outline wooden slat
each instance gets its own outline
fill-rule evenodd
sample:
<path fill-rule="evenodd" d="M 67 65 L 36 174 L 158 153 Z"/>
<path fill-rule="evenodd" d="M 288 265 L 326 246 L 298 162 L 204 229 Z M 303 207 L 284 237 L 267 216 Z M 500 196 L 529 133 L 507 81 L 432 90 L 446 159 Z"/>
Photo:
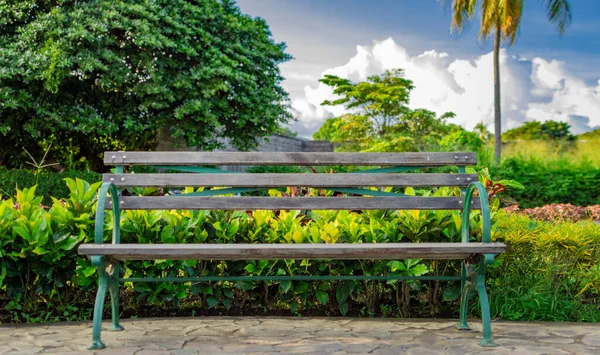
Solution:
<path fill-rule="evenodd" d="M 385 187 L 389 186 L 404 187 L 468 186 L 472 182 L 478 179 L 477 174 L 352 174 L 348 173 L 334 174 L 273 174 L 269 173 L 259 174 L 206 174 L 179 173 L 175 174 L 106 174 L 102 177 L 104 182 L 112 182 L 118 187 L 170 187 L 203 186 L 257 187 L 279 187 L 292 186 L 315 187 Z"/>
<path fill-rule="evenodd" d="M 119 203 L 122 210 L 168 210 L 172 209 L 193 210 L 375 210 L 454 210 L 463 208 L 462 197 L 415 197 L 411 196 L 389 197 L 208 197 L 179 195 L 181 196 L 167 196 L 121 197 Z M 473 200 L 473 209 L 480 209 L 479 200 Z M 111 204 L 109 199 L 106 208 L 110 208 Z"/>
<path fill-rule="evenodd" d="M 181 260 L 243 260 L 266 259 L 371 259 L 399 259 L 412 258 L 435 259 L 465 259 L 476 254 L 496 254 L 504 252 L 506 247 L 503 243 L 384 243 L 378 244 L 367 243 L 363 244 L 116 244 L 87 244 L 79 246 L 79 254 L 91 256 L 96 255 L 110 256 L 119 260 L 143 260 L 158 259 Z"/>
<path fill-rule="evenodd" d="M 329 152 L 321 153 L 275 152 L 105 152 L 104 161 L 106 165 L 239 165 L 306 165 L 311 166 L 334 165 L 381 166 L 434 166 L 457 165 L 473 165 L 477 163 L 476 154 L 463 152 L 451 153 L 442 152 L 420 153 L 350 153 L 346 152 L 334 153 Z"/>

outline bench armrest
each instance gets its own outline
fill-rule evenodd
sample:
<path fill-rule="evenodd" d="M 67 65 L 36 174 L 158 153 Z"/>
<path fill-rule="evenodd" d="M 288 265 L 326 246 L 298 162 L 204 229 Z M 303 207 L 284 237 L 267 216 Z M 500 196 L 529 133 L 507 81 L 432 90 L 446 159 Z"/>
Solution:
<path fill-rule="evenodd" d="M 482 231 L 482 243 L 491 243 L 491 224 L 490 211 L 487 192 L 484 186 L 481 182 L 472 182 L 467 188 L 464 201 L 464 207 L 462 216 L 461 235 L 463 243 L 468 243 L 470 235 L 470 225 L 469 220 L 473 195 L 476 190 L 478 191 L 481 205 Z"/>
<path fill-rule="evenodd" d="M 108 196 L 108 192 L 110 192 L 112 201 L 113 223 L 112 244 L 120 244 L 120 212 L 118 196 L 118 190 L 113 183 L 106 182 L 102 184 L 98 193 L 98 200 L 95 219 L 95 231 L 94 242 L 101 245 L 104 241 L 104 221 L 106 200 Z"/>
<path fill-rule="evenodd" d="M 470 231 L 470 220 L 471 202 L 475 191 L 477 189 L 481 205 L 482 233 L 482 243 L 491 243 L 491 222 L 490 211 L 487 192 L 484 185 L 480 181 L 470 183 L 466 191 L 464 202 L 464 207 L 462 217 L 461 233 L 462 243 L 469 243 Z M 494 260 L 495 254 L 484 254 L 482 261 L 484 265 L 491 265 Z"/>

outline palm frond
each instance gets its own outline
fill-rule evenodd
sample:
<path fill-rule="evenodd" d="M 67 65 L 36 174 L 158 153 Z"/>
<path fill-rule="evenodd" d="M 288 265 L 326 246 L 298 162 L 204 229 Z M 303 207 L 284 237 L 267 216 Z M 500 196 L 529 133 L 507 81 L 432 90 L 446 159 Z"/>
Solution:
<path fill-rule="evenodd" d="M 511 45 L 515 42 L 518 32 L 522 17 L 524 1 L 522 0 L 504 0 L 503 9 L 503 16 L 500 23 L 504 39 L 508 40 Z"/>
<path fill-rule="evenodd" d="M 485 39 L 489 37 L 489 36 L 498 25 L 499 15 L 499 0 L 481 0 L 481 25 L 479 35 L 479 37 Z"/>
<path fill-rule="evenodd" d="M 476 7 L 477 0 L 453 0 L 452 5 L 452 15 L 451 30 L 457 30 L 460 32 L 467 21 L 474 15 Z"/>
<path fill-rule="evenodd" d="M 547 16 L 550 22 L 554 23 L 558 28 L 560 34 L 563 34 L 566 28 L 571 24 L 572 20 L 572 12 L 571 5 L 569 0 L 539 0 L 544 4 L 546 8 Z"/>

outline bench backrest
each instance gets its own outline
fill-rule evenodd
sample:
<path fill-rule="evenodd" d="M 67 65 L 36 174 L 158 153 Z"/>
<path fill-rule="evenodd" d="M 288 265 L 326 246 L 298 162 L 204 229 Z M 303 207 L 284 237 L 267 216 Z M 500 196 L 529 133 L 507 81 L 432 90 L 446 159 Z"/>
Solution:
<path fill-rule="evenodd" d="M 477 174 L 464 174 L 464 166 L 477 165 L 476 153 L 276 153 L 254 152 L 106 152 L 104 159 L 106 165 L 118 167 L 117 174 L 104 174 L 103 182 L 112 182 L 117 188 L 142 187 L 176 188 L 181 187 L 230 187 L 224 193 L 229 193 L 283 187 L 309 187 L 326 189 L 356 195 L 365 195 L 370 197 L 349 196 L 313 197 L 264 197 L 252 196 L 218 197 L 215 191 L 209 192 L 162 196 L 119 196 L 119 209 L 197 209 L 210 210 L 223 209 L 246 210 L 266 209 L 271 210 L 359 210 L 376 209 L 380 210 L 433 209 L 454 210 L 463 208 L 463 197 L 420 197 L 359 189 L 373 187 L 466 187 L 477 180 Z M 350 173 L 327 173 L 309 174 L 287 173 L 240 173 L 203 167 L 224 165 L 261 166 L 365 166 L 388 167 Z M 172 173 L 149 173 L 123 174 L 122 166 L 152 166 L 184 172 Z M 397 173 L 426 167 L 458 166 L 461 173 Z M 479 201 L 473 201 L 472 208 L 479 209 Z"/>

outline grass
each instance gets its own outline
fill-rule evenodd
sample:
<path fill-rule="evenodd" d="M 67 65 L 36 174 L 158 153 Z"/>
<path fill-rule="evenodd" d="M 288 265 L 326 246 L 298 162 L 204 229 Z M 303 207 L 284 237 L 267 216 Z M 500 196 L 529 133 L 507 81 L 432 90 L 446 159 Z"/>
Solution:
<path fill-rule="evenodd" d="M 494 236 L 497 240 L 506 242 L 508 251 L 500 256 L 494 266 L 490 268 L 489 288 L 491 312 L 493 317 L 507 320 L 574 321 L 600 322 L 600 306 L 598 302 L 600 289 L 600 226 L 591 221 L 569 222 L 547 222 L 537 221 L 524 216 L 502 212 L 497 219 Z"/>
<path fill-rule="evenodd" d="M 595 138 L 593 139 L 582 139 L 574 142 L 548 141 L 523 141 L 507 143 L 503 145 L 502 160 L 511 159 L 523 160 L 537 163 L 541 165 L 552 165 L 571 166 L 576 167 L 580 165 L 591 166 L 600 170 L 600 139 Z M 493 165 L 493 145 L 489 144 L 481 149 L 478 154 L 480 165 L 485 166 L 489 166 Z"/>

